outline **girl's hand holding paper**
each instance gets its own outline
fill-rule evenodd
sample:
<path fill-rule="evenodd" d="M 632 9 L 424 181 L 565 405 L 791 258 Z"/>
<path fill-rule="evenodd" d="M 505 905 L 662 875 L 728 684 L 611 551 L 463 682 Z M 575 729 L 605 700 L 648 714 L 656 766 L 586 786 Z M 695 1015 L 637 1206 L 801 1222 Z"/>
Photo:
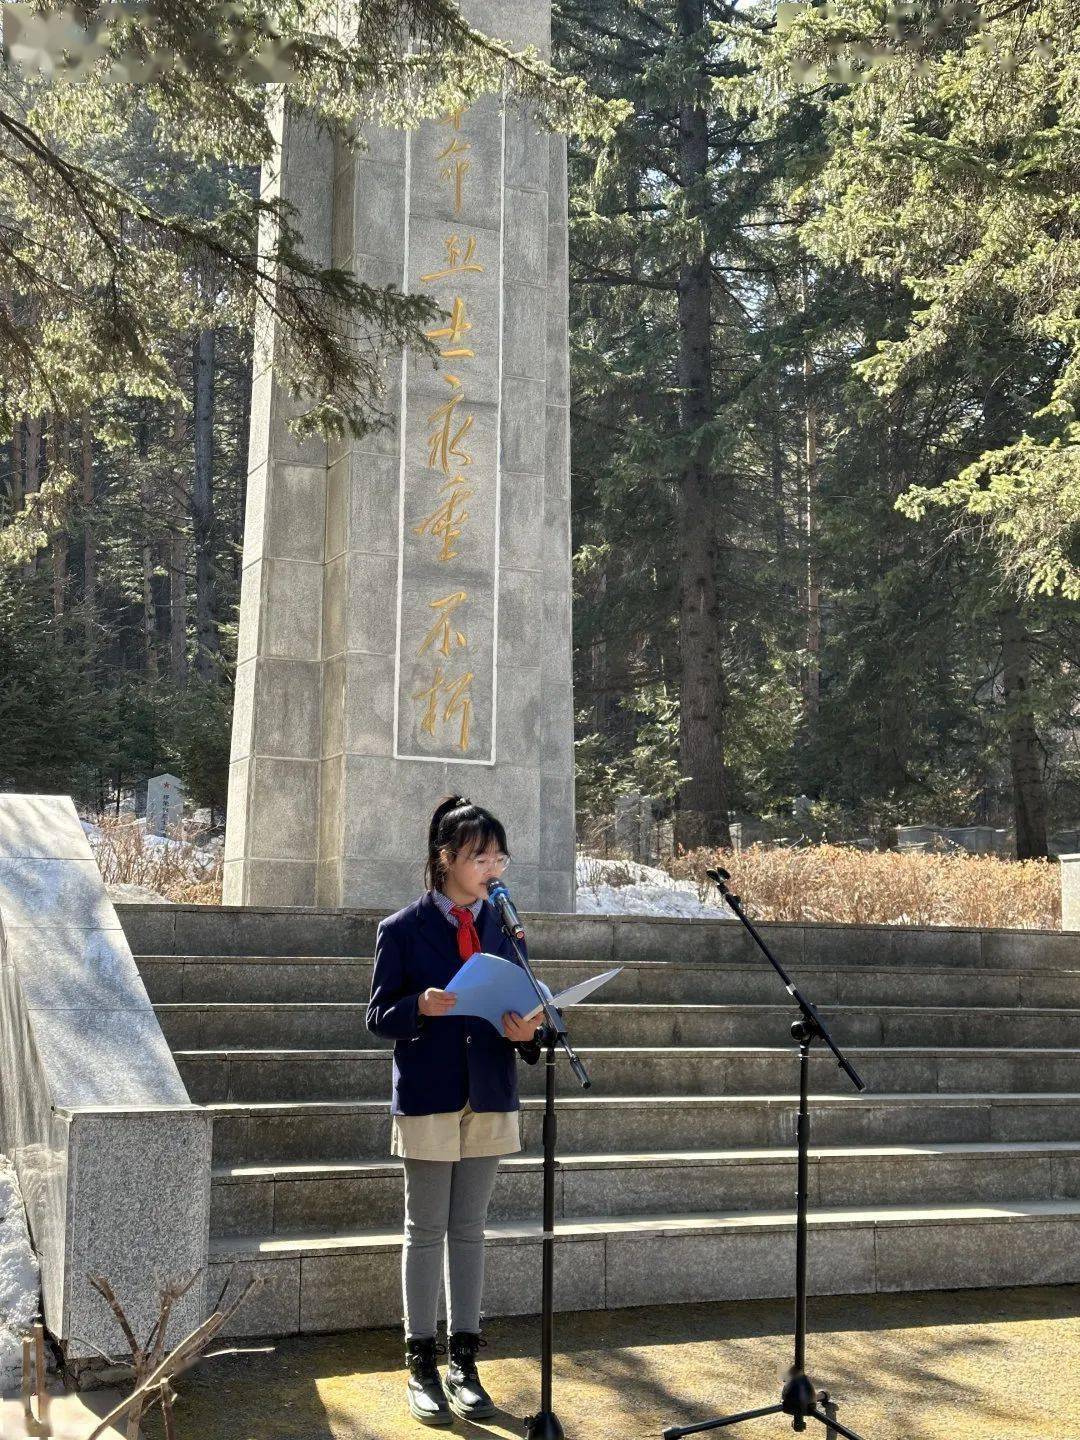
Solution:
<path fill-rule="evenodd" d="M 539 1017 L 524 1021 L 521 1016 L 515 1012 L 507 1012 L 502 1016 L 503 1033 L 506 1038 L 515 1043 L 528 1043 L 534 1038 L 538 1025 Z"/>

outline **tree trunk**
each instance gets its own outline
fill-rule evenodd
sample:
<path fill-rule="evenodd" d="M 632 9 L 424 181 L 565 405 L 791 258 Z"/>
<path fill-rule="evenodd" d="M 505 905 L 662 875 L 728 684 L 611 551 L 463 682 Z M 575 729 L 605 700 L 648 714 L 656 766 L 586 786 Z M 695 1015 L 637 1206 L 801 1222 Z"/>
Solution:
<path fill-rule="evenodd" d="M 680 558 L 680 640 L 681 662 L 679 752 L 681 787 L 675 831 L 676 844 L 689 848 L 704 845 L 730 845 L 724 760 L 724 738 L 728 698 L 720 642 L 717 512 L 725 489 L 712 473 L 702 429 L 712 417 L 711 313 L 710 253 L 704 232 L 680 268 L 678 291 L 680 427 L 686 450 L 678 507 Z M 710 84 L 702 66 L 694 93 L 682 100 L 679 119 L 679 161 L 690 217 L 706 223 L 709 150 L 705 100 Z M 685 41 L 700 35 L 704 22 L 704 0 L 678 0 L 679 33 Z"/>
<path fill-rule="evenodd" d="M 94 485 L 91 424 L 89 414 L 84 412 L 81 422 L 81 459 L 83 522 L 83 600 L 85 620 L 85 649 L 88 660 L 93 657 L 97 646 L 97 558 L 93 511 Z"/>
<path fill-rule="evenodd" d="M 815 401 L 811 389 L 815 368 L 808 338 L 803 351 L 803 377 L 805 461 L 803 505 L 805 560 L 805 638 L 807 657 L 803 680 L 804 709 L 808 717 L 816 717 L 820 695 L 820 671 L 821 625 L 820 594 L 813 545 L 817 482 L 818 442 L 818 419 Z M 808 307 L 808 289 L 807 266 L 804 258 L 801 265 L 800 308 L 804 318 Z"/>
<path fill-rule="evenodd" d="M 213 478 L 213 425 L 215 333 L 211 328 L 198 332 L 194 357 L 194 478 L 191 502 L 195 567 L 196 674 L 201 681 L 212 680 L 218 671 L 213 658 L 218 650 L 218 639 L 214 621 L 211 589 L 212 553 L 214 514 Z"/>
<path fill-rule="evenodd" d="M 1030 694 L 1030 644 L 1019 607 L 1015 602 L 1001 608 L 998 613 L 1001 637 L 1004 680 L 1005 721 L 1008 729 L 1017 855 L 1018 859 L 1044 858 L 1048 856 L 1047 831 L 1047 806 L 1044 779 L 1046 753 L 1037 733 Z"/>
<path fill-rule="evenodd" d="M 174 477 L 174 499 L 169 565 L 170 655 L 170 673 L 175 681 L 182 684 L 186 680 L 188 672 L 187 645 L 188 606 L 187 591 L 188 544 L 187 527 L 187 511 L 183 472 L 179 469 Z M 173 455 L 179 458 L 185 453 L 185 420 L 182 406 L 176 405 L 173 422 Z"/>
<path fill-rule="evenodd" d="M 778 374 L 775 386 L 770 455 L 772 498 L 774 513 L 774 536 L 778 598 L 782 598 L 787 590 L 788 560 L 787 518 L 785 508 L 783 438 L 783 409 L 781 389 L 781 378 Z"/>
<path fill-rule="evenodd" d="M 16 516 L 22 508 L 24 497 L 24 469 L 23 438 L 24 422 L 22 416 L 16 416 L 13 424 L 12 445 L 12 484 L 10 502 L 12 517 Z"/>
<path fill-rule="evenodd" d="M 39 415 L 27 417 L 26 428 L 25 472 L 26 476 L 24 495 L 28 496 L 37 492 L 40 488 L 41 477 L 40 470 L 40 459 L 42 428 L 42 421 Z M 38 567 L 38 555 L 36 552 L 26 564 L 26 574 L 33 575 Z"/>
<path fill-rule="evenodd" d="M 141 549 L 143 630 L 146 668 L 148 676 L 156 678 L 159 672 L 156 642 L 156 608 L 153 591 L 153 573 L 154 565 L 153 546 L 150 537 L 148 532 L 143 537 Z M 150 511 L 150 496 L 148 482 L 144 479 L 141 486 L 141 502 L 144 516 L 148 516 Z"/>
<path fill-rule="evenodd" d="M 609 724 L 611 708 L 611 697 L 608 684 L 607 647 L 605 638 L 596 638 L 590 646 L 590 672 L 594 695 L 593 708 L 593 722 L 597 732 L 606 739 L 610 739 Z M 603 612 L 607 586 L 606 570 L 601 570 L 596 578 L 596 590 L 599 611 Z"/>
<path fill-rule="evenodd" d="M 53 612 L 56 623 L 62 622 L 66 611 L 66 596 L 69 540 L 66 530 L 61 529 L 54 536 L 50 545 L 52 568 Z M 47 475 L 54 479 L 64 459 L 63 441 L 61 428 L 62 423 L 58 415 L 52 414 L 49 418 L 46 433 L 46 457 Z"/>

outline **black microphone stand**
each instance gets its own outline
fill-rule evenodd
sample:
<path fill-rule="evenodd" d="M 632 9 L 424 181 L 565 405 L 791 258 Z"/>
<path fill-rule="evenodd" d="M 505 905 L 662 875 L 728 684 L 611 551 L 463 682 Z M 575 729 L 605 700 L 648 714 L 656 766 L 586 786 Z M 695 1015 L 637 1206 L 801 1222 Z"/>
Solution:
<path fill-rule="evenodd" d="M 563 1440 L 564 1432 L 552 1405 L 555 1208 L 555 1158 L 557 1131 L 555 1104 L 555 1052 L 558 1045 L 565 1051 L 572 1069 L 583 1089 L 590 1088 L 591 1081 L 571 1044 L 562 1014 L 550 1002 L 518 941 L 524 938 L 524 931 L 510 924 L 501 909 L 495 906 L 503 930 L 510 940 L 518 961 L 534 988 L 544 1016 L 538 1037 L 545 1048 L 545 1104 L 543 1126 L 542 1334 L 540 1411 L 524 1420 L 526 1440 Z"/>
<path fill-rule="evenodd" d="M 808 1160 L 810 1125 L 808 1094 L 809 1057 L 813 1043 L 820 1040 L 826 1044 L 857 1089 L 863 1092 L 865 1084 L 837 1047 L 813 1005 L 807 1001 L 773 955 L 742 908 L 740 899 L 726 888 L 729 871 L 711 868 L 706 873 L 774 968 L 803 1017 L 791 1024 L 791 1035 L 799 1044 L 800 1094 L 797 1128 L 797 1150 L 796 1286 L 794 1360 L 778 1404 L 691 1425 L 664 1429 L 663 1440 L 670 1440 L 778 1413 L 791 1415 L 793 1431 L 804 1432 L 809 1417 L 826 1426 L 830 1437 L 837 1433 L 849 1440 L 861 1439 L 835 1419 L 835 1410 L 826 1391 L 818 1391 L 805 1372 L 808 1235 Z"/>

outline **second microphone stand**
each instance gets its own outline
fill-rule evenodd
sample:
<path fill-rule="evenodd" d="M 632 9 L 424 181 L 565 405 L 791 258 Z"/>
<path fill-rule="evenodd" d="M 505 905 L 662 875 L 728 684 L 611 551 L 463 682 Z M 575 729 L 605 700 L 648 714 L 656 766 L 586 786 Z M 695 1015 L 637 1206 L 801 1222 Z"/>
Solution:
<path fill-rule="evenodd" d="M 680 1440 L 684 1436 L 741 1423 L 751 1419 L 781 1413 L 791 1416 L 793 1431 L 805 1431 L 808 1417 L 827 1427 L 828 1440 L 836 1433 L 850 1440 L 861 1439 L 837 1420 L 827 1392 L 818 1391 L 806 1373 L 806 1316 L 808 1240 L 808 1160 L 810 1129 L 808 1086 L 809 1059 L 812 1045 L 819 1040 L 831 1050 L 839 1065 L 860 1092 L 866 1086 L 833 1041 L 814 1006 L 804 998 L 744 912 L 739 897 L 728 890 L 729 873 L 722 869 L 710 869 L 706 873 L 778 974 L 803 1017 L 791 1024 L 791 1035 L 799 1044 L 800 1094 L 797 1127 L 796 1289 L 794 1359 L 779 1403 L 683 1427 L 671 1427 L 663 1431 L 664 1440 Z"/>
<path fill-rule="evenodd" d="M 555 1055 L 558 1045 L 565 1051 L 574 1074 L 584 1090 L 592 1085 L 588 1074 L 572 1047 L 562 1015 L 551 1003 L 519 943 L 525 937 L 521 926 L 514 927 L 500 911 L 500 922 L 513 947 L 519 964 L 530 979 L 545 1018 L 539 1036 L 545 1050 L 545 1103 L 543 1125 L 542 1337 L 541 1358 L 541 1399 L 539 1413 L 526 1419 L 526 1440 L 563 1440 L 564 1430 L 553 1409 L 552 1396 L 555 1211 L 555 1160 L 557 1129 L 555 1106 Z"/>

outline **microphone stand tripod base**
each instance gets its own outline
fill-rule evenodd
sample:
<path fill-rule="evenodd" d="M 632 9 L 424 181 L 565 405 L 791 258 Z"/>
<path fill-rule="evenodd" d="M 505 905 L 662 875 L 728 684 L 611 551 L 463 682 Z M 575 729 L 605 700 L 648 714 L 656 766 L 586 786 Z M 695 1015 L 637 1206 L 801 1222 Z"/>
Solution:
<path fill-rule="evenodd" d="M 564 1440 L 564 1432 L 561 1424 L 556 1415 L 549 1410 L 530 1417 L 525 1420 L 525 1432 L 526 1440 Z"/>

